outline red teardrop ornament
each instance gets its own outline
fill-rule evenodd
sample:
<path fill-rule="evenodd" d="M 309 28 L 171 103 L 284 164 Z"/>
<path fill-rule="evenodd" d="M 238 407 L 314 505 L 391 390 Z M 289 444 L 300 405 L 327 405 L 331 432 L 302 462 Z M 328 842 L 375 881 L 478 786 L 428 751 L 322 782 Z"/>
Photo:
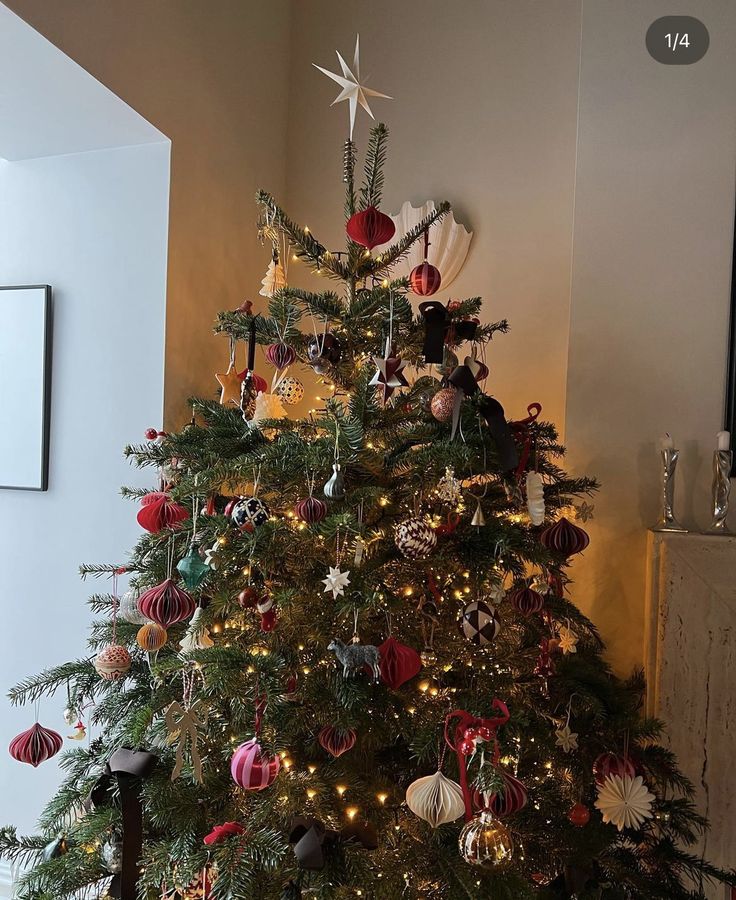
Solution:
<path fill-rule="evenodd" d="M 381 678 L 391 689 L 396 690 L 416 675 L 422 667 L 421 658 L 415 650 L 403 644 L 391 636 L 379 646 L 380 656 L 380 670 Z"/>

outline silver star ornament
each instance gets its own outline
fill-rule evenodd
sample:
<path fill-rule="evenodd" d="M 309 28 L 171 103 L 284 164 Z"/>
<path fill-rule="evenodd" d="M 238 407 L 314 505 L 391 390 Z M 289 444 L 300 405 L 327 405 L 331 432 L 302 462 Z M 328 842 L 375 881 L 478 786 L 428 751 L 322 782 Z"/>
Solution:
<path fill-rule="evenodd" d="M 387 99 L 394 99 L 387 95 L 368 88 L 361 81 L 359 52 L 359 34 L 356 41 L 353 65 L 352 70 L 347 64 L 341 54 L 337 52 L 338 60 L 342 71 L 342 75 L 330 71 L 314 63 L 313 66 L 337 83 L 341 87 L 341 91 L 331 105 L 344 101 L 349 101 L 350 123 L 350 139 L 352 140 L 357 107 L 359 105 L 374 119 L 367 98 L 372 97 Z"/>

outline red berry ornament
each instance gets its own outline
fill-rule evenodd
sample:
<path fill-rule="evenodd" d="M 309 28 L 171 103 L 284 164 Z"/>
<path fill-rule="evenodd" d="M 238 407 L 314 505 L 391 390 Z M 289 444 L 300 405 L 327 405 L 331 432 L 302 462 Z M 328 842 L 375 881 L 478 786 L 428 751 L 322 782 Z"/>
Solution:
<path fill-rule="evenodd" d="M 196 603 L 188 593 L 177 586 L 172 579 L 166 579 L 164 582 L 144 592 L 138 599 L 138 609 L 142 615 L 166 629 L 172 625 L 190 618 L 196 609 Z"/>
<path fill-rule="evenodd" d="M 17 736 L 9 745 L 9 751 L 12 757 L 19 761 L 36 767 L 46 760 L 57 754 L 63 745 L 63 739 L 57 732 L 45 728 L 36 722 L 31 728 Z"/>
<path fill-rule="evenodd" d="M 569 821 L 576 827 L 583 827 L 588 824 L 590 817 L 590 810 L 583 803 L 576 803 L 570 810 L 568 817 Z"/>
<path fill-rule="evenodd" d="M 263 595 L 254 586 L 248 586 L 238 595 L 238 602 L 242 609 L 254 608 L 261 599 Z"/>
<path fill-rule="evenodd" d="M 264 753 L 256 740 L 252 739 L 240 745 L 233 754 L 231 761 L 231 775 L 236 784 L 245 790 L 262 790 L 271 785 L 277 776 L 280 768 L 280 761 L 277 755 L 269 756 Z"/>
<path fill-rule="evenodd" d="M 156 440 L 160 433 L 154 428 L 148 428 L 145 432 L 146 439 L 151 440 Z"/>
<path fill-rule="evenodd" d="M 472 755 L 475 751 L 475 741 L 469 738 L 465 738 L 459 743 L 459 748 L 462 755 L 467 756 Z"/>
<path fill-rule="evenodd" d="M 440 288 L 441 282 L 441 275 L 438 269 L 425 260 L 425 261 L 413 269 L 409 277 L 410 287 L 413 293 L 423 296 L 428 296 L 433 294 Z"/>
<path fill-rule="evenodd" d="M 383 244 L 390 240 L 395 235 L 395 225 L 391 218 L 383 213 L 373 206 L 369 206 L 364 210 L 357 212 L 351 216 L 346 225 L 347 234 L 353 241 L 371 250 L 376 246 Z"/>
<path fill-rule="evenodd" d="M 343 729 L 332 726 L 326 726 L 318 733 L 318 741 L 321 747 L 331 755 L 336 758 L 351 749 L 356 744 L 356 732 L 352 729 Z"/>

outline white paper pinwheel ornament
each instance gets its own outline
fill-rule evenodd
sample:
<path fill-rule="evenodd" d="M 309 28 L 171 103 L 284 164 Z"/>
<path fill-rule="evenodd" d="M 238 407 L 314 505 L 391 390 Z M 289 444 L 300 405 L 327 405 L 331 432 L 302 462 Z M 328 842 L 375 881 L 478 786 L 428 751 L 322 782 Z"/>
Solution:
<path fill-rule="evenodd" d="M 466 259 L 473 233 L 455 221 L 452 211 L 429 228 L 429 247 L 426 260 L 437 268 L 441 275 L 441 289 L 446 289 L 459 273 Z M 395 243 L 436 209 L 435 203 L 431 200 L 418 207 L 414 207 L 410 201 L 406 201 L 399 212 L 391 217 L 396 227 L 396 234 L 390 243 Z M 392 268 L 392 277 L 396 278 L 409 276 L 413 269 L 424 261 L 424 242 L 420 240 L 415 242 L 408 254 Z M 390 245 L 386 244 L 375 248 L 374 253 L 379 254 Z"/>
<path fill-rule="evenodd" d="M 599 789 L 595 806 L 601 812 L 604 823 L 612 823 L 620 832 L 625 828 L 637 828 L 646 820 L 652 817 L 651 807 L 655 797 L 647 788 L 641 776 L 632 777 L 628 775 L 622 776 L 611 774 L 605 780 Z"/>
<path fill-rule="evenodd" d="M 408 787 L 406 794 L 407 805 L 412 812 L 420 818 L 426 821 L 434 828 L 439 825 L 454 821 L 466 812 L 461 788 L 457 783 L 446 777 L 439 770 L 433 775 L 419 778 Z"/>

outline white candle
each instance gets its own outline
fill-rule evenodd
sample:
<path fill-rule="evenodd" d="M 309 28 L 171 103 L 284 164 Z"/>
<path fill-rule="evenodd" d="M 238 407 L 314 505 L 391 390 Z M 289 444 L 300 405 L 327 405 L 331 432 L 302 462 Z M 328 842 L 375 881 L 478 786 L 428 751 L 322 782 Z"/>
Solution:
<path fill-rule="evenodd" d="M 660 440 L 660 445 L 662 450 L 674 450 L 674 441 L 672 437 L 668 432 Z"/>
<path fill-rule="evenodd" d="M 717 440 L 717 449 L 720 451 L 726 451 L 730 450 L 730 433 L 727 431 L 721 431 L 716 434 Z"/>

